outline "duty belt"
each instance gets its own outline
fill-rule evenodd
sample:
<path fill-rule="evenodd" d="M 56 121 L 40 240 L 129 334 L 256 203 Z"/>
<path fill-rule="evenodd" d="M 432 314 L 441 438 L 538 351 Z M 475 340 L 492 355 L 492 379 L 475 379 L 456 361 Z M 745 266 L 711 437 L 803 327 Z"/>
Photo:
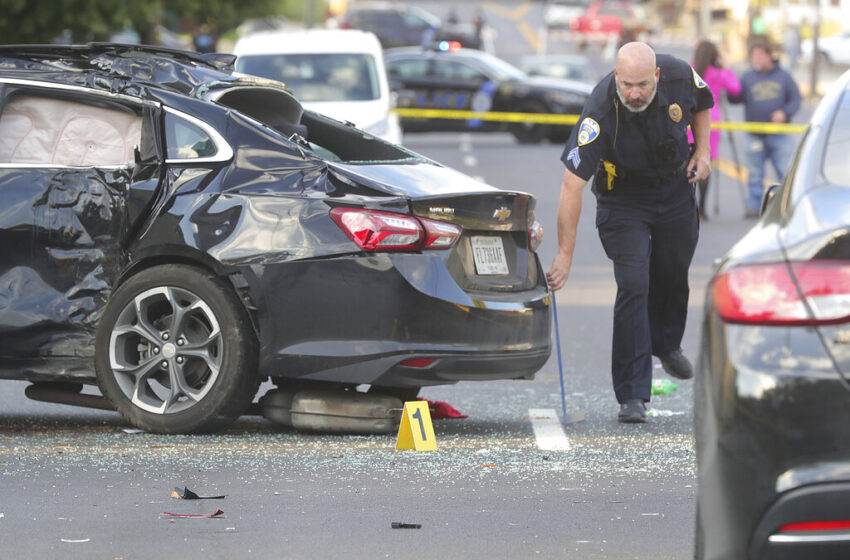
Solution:
<path fill-rule="evenodd" d="M 674 170 L 652 176 L 645 176 L 625 172 L 622 168 L 618 168 L 611 162 L 607 160 L 602 160 L 602 166 L 607 177 L 607 190 L 611 191 L 615 186 L 627 188 L 656 187 L 663 185 L 685 172 L 689 160 L 686 159 Z"/>

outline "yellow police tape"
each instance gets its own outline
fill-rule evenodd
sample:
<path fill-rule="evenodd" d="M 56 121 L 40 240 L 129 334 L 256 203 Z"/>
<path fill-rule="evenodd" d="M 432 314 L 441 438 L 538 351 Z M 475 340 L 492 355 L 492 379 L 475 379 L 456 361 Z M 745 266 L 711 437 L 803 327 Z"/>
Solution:
<path fill-rule="evenodd" d="M 573 125 L 578 122 L 580 115 L 570 114 L 561 115 L 557 114 L 501 112 L 481 112 L 454 110 L 403 108 L 396 108 L 391 111 L 404 118 L 435 119 L 476 120 L 517 123 L 533 122 L 537 123 L 561 125 Z M 760 134 L 779 134 L 800 133 L 806 129 L 806 125 L 783 123 L 751 122 L 712 122 L 712 128 L 723 130 L 740 130 Z"/>

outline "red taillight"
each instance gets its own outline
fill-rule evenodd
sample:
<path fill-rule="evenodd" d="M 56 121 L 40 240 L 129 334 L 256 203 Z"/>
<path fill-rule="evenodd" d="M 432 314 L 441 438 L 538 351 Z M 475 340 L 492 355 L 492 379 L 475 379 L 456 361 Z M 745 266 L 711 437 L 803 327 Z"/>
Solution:
<path fill-rule="evenodd" d="M 429 366 L 437 360 L 434 358 L 412 358 L 402 361 L 400 365 L 411 367 L 423 368 Z"/>
<path fill-rule="evenodd" d="M 462 231 L 461 227 L 456 225 L 429 219 L 421 218 L 419 220 L 425 228 L 425 240 L 423 249 L 447 249 L 454 245 Z"/>
<path fill-rule="evenodd" d="M 828 531 L 845 530 L 850 529 L 850 520 L 821 520 L 819 521 L 797 522 L 784 525 L 779 528 L 779 532 L 801 532 L 824 531 Z"/>
<path fill-rule="evenodd" d="M 712 284 L 712 297 L 714 306 L 722 320 L 730 323 L 772 325 L 803 325 L 836 324 L 850 321 L 850 263 L 842 261 L 804 261 L 802 262 L 749 265 L 731 269 L 718 275 Z"/>
<path fill-rule="evenodd" d="M 336 207 L 332 209 L 330 214 L 335 223 L 363 250 L 375 252 L 435 249 L 449 249 L 461 234 L 462 228 L 453 224 L 388 212 L 355 208 Z"/>

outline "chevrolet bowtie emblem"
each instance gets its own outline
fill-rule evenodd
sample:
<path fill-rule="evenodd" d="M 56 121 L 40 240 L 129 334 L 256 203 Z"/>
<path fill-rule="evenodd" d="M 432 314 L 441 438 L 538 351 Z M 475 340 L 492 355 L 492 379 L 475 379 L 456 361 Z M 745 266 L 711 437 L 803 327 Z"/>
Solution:
<path fill-rule="evenodd" d="M 508 208 L 503 206 L 495 210 L 493 214 L 493 218 L 495 218 L 501 221 L 505 221 L 511 214 L 511 210 Z"/>

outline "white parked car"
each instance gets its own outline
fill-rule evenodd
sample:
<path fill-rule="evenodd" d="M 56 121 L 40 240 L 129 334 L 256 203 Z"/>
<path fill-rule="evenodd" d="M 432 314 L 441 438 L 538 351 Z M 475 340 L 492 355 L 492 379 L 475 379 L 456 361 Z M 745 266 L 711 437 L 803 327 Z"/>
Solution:
<path fill-rule="evenodd" d="M 837 35 L 819 37 L 818 44 L 818 51 L 821 62 L 838 65 L 850 65 L 850 31 L 845 31 Z M 812 61 L 813 43 L 811 39 L 805 39 L 801 45 L 801 54 L 804 61 Z"/>
<path fill-rule="evenodd" d="M 550 0 L 544 13 L 544 21 L 547 28 L 554 28 L 569 29 L 572 19 L 584 15 L 591 0 Z"/>
<path fill-rule="evenodd" d="M 237 71 L 283 82 L 295 95 L 305 108 L 321 113 L 338 120 L 351 122 L 360 129 L 395 144 L 401 144 L 401 130 L 397 115 L 390 112 L 393 105 L 380 44 L 374 33 L 354 30 L 311 29 L 263 32 L 241 37 L 234 47 Z"/>

